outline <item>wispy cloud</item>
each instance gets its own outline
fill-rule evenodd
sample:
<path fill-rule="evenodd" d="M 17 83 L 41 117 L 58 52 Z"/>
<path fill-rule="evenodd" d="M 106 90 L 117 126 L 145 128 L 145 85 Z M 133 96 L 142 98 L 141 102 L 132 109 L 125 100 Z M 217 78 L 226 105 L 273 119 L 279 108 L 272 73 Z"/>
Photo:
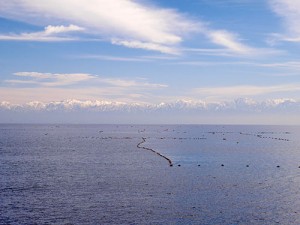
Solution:
<path fill-rule="evenodd" d="M 171 55 L 173 56 L 167 55 L 144 55 L 133 57 L 120 56 L 112 55 L 100 55 L 96 54 L 98 55 L 88 55 L 70 56 L 73 58 L 91 59 L 107 61 L 129 62 L 149 62 L 165 60 L 171 61 L 172 60 L 176 60 L 180 57 L 179 56 Z"/>
<path fill-rule="evenodd" d="M 236 34 L 234 34 L 225 30 L 217 30 L 215 31 L 211 30 L 207 32 L 207 35 L 212 42 L 218 45 L 220 45 L 226 48 L 232 52 L 238 53 L 241 54 L 245 54 L 250 55 L 254 53 L 256 49 L 249 47 L 241 42 Z"/>
<path fill-rule="evenodd" d="M 181 50 L 185 52 L 191 52 L 195 54 L 201 55 L 216 56 L 235 56 L 237 55 L 233 52 L 227 49 L 221 48 L 210 49 L 208 48 L 185 48 Z"/>
<path fill-rule="evenodd" d="M 15 84 L 35 84 L 35 85 L 52 87 L 59 86 L 66 86 L 86 81 L 93 79 L 95 79 L 95 76 L 88 74 L 84 74 L 80 73 L 76 74 L 55 74 L 49 73 L 29 72 L 18 72 L 13 75 L 20 77 L 25 78 L 25 80 L 14 80 L 5 80 L 6 83 Z"/>
<path fill-rule="evenodd" d="M 188 16 L 173 9 L 159 7 L 144 1 L 125 0 L 127 1 L 113 0 L 108 1 L 104 0 L 65 0 L 62 7 L 62 2 L 58 0 L 39 1 L 35 0 L 12 0 L 0 3 L 0 15 L 6 17 L 12 17 L 19 20 L 23 20 L 34 24 L 45 25 L 45 23 L 49 24 L 66 23 L 76 24 L 85 29 L 85 32 L 105 39 L 114 45 L 118 45 L 130 48 L 141 49 L 176 55 L 180 54 L 182 43 L 193 33 L 206 37 L 212 43 L 218 46 L 222 46 L 226 50 L 242 55 L 256 54 L 256 49 L 245 44 L 239 37 L 239 35 L 227 30 L 210 28 L 207 23 L 198 19 L 192 19 Z M 2 40 L 32 40 L 49 41 L 68 40 L 69 37 L 58 37 L 55 35 L 47 33 L 47 28 L 44 32 L 32 33 L 17 35 L 2 35 Z M 57 27 L 54 31 L 61 32 Z"/>
<path fill-rule="evenodd" d="M 112 85 L 112 86 L 125 87 L 131 87 L 148 88 L 165 88 L 169 86 L 165 84 L 159 84 L 144 82 L 140 82 L 133 80 L 115 79 L 103 78 L 99 80 L 100 82 Z"/>
<path fill-rule="evenodd" d="M 19 72 L 14 74 L 15 79 L 9 79 L 4 81 L 0 90 L 0 100 L 5 99 L 12 102 L 22 103 L 28 101 L 55 101 L 72 98 L 93 100 L 98 99 L 132 102 L 143 102 L 152 101 L 157 98 L 148 93 L 158 93 L 169 86 L 165 84 L 147 82 L 147 80 L 138 78 L 134 79 L 114 78 L 89 74 L 79 73 L 68 74 L 52 73 L 26 72 Z"/>
<path fill-rule="evenodd" d="M 259 64 L 256 64 L 252 62 L 242 61 L 224 61 L 220 62 L 212 61 L 179 61 L 181 62 L 176 62 L 176 64 L 186 65 L 193 66 L 209 67 L 214 66 L 228 66 L 246 65 L 259 66 Z"/>
<path fill-rule="evenodd" d="M 141 57 L 125 57 L 109 55 L 80 55 L 82 56 L 78 56 L 75 58 L 92 59 L 108 61 L 112 61 L 127 62 L 149 62 L 153 60 L 151 58 Z"/>
<path fill-rule="evenodd" d="M 286 69 L 295 71 L 299 71 L 300 69 L 300 61 L 289 61 L 285 62 L 281 62 L 275 63 L 277 62 L 271 63 L 266 63 L 256 64 L 262 67 L 276 68 L 281 69 L 279 68 L 284 69 Z"/>
<path fill-rule="evenodd" d="M 140 49 L 144 49 L 154 51 L 158 51 L 162 53 L 178 55 L 180 53 L 178 48 L 177 48 L 174 46 L 172 46 L 172 47 L 160 44 L 148 42 L 134 41 L 125 40 L 121 40 L 113 39 L 111 43 L 117 45 L 125 46 L 126 47 Z"/>
<path fill-rule="evenodd" d="M 116 0 L 105 1 L 107 0 L 75 0 L 65 0 L 63 3 L 59 0 L 38 1 L 26 0 L 12 0 L 8 2 L 1 2 L 0 15 L 8 17 L 12 17 L 24 20 L 34 24 L 55 23 L 61 22 L 74 23 L 85 28 L 87 32 L 98 35 L 109 40 L 114 44 L 118 44 L 128 47 L 160 51 L 167 53 L 172 53 L 176 50 L 170 50 L 175 47 L 182 42 L 185 36 L 199 29 L 199 22 L 196 22 L 183 15 L 175 10 L 161 8 L 153 5 L 131 0 L 124 1 Z"/>
<path fill-rule="evenodd" d="M 196 88 L 192 90 L 192 94 L 195 96 L 205 97 L 207 98 L 224 99 L 233 98 L 237 96 L 244 97 L 251 97 L 261 95 L 266 95 L 272 93 L 282 93 L 300 91 L 300 84 L 282 84 L 284 85 L 264 86 L 254 86 L 248 85 L 220 87 L 212 87 L 200 88 Z"/>
<path fill-rule="evenodd" d="M 60 41 L 68 41 L 77 40 L 77 38 L 72 37 L 65 35 L 71 32 L 77 32 L 84 31 L 84 28 L 74 25 L 70 24 L 72 25 L 66 26 L 54 26 L 48 25 L 50 26 L 45 27 L 44 31 L 38 32 L 28 33 L 14 34 L 4 35 L 0 35 L 0 40 L 21 41 L 39 41 L 43 42 Z"/>
<path fill-rule="evenodd" d="M 67 74 L 51 73 L 29 72 L 18 72 L 13 74 L 21 79 L 16 79 L 6 80 L 3 82 L 16 85 L 21 84 L 32 84 L 38 86 L 50 87 L 69 86 L 74 85 L 79 83 L 81 84 L 85 82 L 85 85 L 92 86 L 100 86 L 107 85 L 115 87 L 132 88 L 155 88 L 153 89 L 160 88 L 165 88 L 169 86 L 162 84 L 150 83 L 145 81 L 131 80 L 127 79 L 113 78 L 109 78 L 90 74 L 80 73 Z"/>
<path fill-rule="evenodd" d="M 300 42 L 300 29 L 299 25 L 300 17 L 300 2 L 296 0 L 269 0 L 269 4 L 270 4 L 274 12 L 278 15 L 283 19 L 284 29 L 285 27 L 286 33 L 284 34 L 272 34 L 269 41 L 272 43 L 276 42 L 278 40 L 293 42 Z"/>

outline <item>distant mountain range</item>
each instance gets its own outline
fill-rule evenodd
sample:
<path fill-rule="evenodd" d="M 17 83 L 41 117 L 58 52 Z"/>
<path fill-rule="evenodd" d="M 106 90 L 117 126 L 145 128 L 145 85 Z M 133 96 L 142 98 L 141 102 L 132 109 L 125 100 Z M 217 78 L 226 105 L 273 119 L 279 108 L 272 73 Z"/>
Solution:
<path fill-rule="evenodd" d="M 195 112 L 199 111 L 204 112 L 225 112 L 229 111 L 246 112 L 281 112 L 285 111 L 290 113 L 295 112 L 300 112 L 300 102 L 292 99 L 276 99 L 261 101 L 257 101 L 246 98 L 241 98 L 231 101 L 213 102 L 180 100 L 172 102 L 155 104 L 141 103 L 127 103 L 121 102 L 101 101 L 95 100 L 97 101 L 68 100 L 51 102 L 47 103 L 36 101 L 23 104 L 14 104 L 4 101 L 0 102 L 0 111 L 6 111 L 27 112 L 34 111 L 50 111 L 71 112 L 82 111 L 105 112 L 149 112 L 188 111 Z"/>

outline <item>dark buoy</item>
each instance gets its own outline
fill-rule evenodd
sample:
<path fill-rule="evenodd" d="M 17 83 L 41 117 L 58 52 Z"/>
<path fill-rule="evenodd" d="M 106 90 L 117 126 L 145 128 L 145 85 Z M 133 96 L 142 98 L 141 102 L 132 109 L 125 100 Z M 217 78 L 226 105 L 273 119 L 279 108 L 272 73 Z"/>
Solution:
<path fill-rule="evenodd" d="M 246 167 L 249 167 L 249 165 L 246 165 Z"/>
<path fill-rule="evenodd" d="M 200 167 L 200 164 L 197 166 Z"/>
<path fill-rule="evenodd" d="M 222 167 L 224 167 L 224 164 L 221 164 Z"/>
<path fill-rule="evenodd" d="M 178 164 L 178 168 L 179 167 L 182 165 Z"/>
<path fill-rule="evenodd" d="M 277 169 L 278 168 L 281 166 L 277 165 Z"/>

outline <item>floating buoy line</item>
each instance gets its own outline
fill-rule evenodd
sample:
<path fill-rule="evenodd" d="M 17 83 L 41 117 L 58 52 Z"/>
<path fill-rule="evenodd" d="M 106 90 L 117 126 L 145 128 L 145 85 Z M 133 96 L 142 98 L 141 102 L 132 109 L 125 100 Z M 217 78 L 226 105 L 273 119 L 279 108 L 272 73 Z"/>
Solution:
<path fill-rule="evenodd" d="M 137 148 L 144 149 L 144 150 L 148 150 L 154 153 L 168 161 L 170 167 L 174 166 L 173 165 L 172 161 L 167 157 L 158 152 L 153 149 L 141 146 L 142 144 L 146 142 L 146 138 L 142 137 L 142 141 L 137 144 Z"/>

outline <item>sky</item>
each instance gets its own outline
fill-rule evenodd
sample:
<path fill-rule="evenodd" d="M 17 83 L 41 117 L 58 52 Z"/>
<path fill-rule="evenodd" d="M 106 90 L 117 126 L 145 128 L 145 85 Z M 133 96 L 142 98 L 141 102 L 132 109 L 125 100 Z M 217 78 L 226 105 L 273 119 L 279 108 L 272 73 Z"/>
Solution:
<path fill-rule="evenodd" d="M 122 0 L 9 0 L 0 0 L 0 123 L 7 123 L 142 123 L 269 124 L 300 124 L 300 65 L 300 1 L 296 0 Z"/>

